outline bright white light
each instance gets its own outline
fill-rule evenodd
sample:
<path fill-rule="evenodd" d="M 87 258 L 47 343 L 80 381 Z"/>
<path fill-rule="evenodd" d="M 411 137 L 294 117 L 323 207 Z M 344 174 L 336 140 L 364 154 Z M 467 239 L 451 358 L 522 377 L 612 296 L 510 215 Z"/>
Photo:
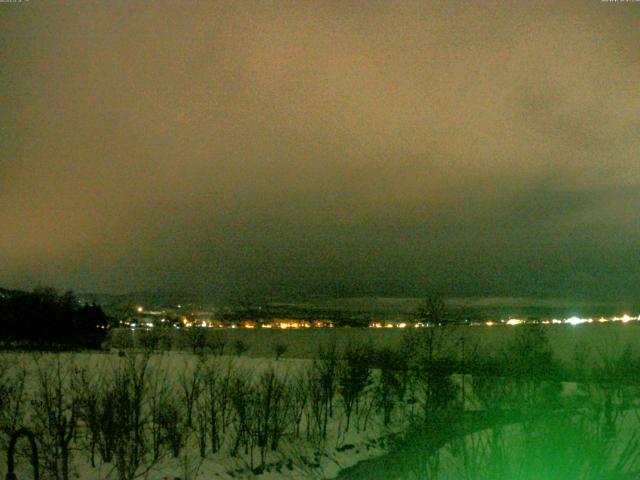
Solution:
<path fill-rule="evenodd" d="M 623 315 L 621 320 L 625 323 L 631 321 L 632 319 L 633 318 L 626 314 L 624 315 Z"/>
<path fill-rule="evenodd" d="M 523 321 L 519 319 L 510 319 L 505 323 L 508 325 L 514 326 L 523 323 Z"/>
<path fill-rule="evenodd" d="M 485 324 L 485 325 L 490 327 L 494 325 L 494 322 L 492 321 L 487 321 Z"/>
<path fill-rule="evenodd" d="M 566 323 L 573 325 L 576 325 L 588 322 L 588 320 L 586 319 L 582 319 L 578 317 L 574 316 L 565 320 L 565 324 Z"/>
<path fill-rule="evenodd" d="M 142 306 L 138 306 L 136 310 L 137 310 L 138 313 L 142 313 L 143 312 L 143 308 Z"/>

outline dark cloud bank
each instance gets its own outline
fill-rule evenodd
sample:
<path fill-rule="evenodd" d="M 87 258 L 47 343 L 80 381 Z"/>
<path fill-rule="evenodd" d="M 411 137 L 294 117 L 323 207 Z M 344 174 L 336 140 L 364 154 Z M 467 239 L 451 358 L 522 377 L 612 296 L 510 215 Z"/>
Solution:
<path fill-rule="evenodd" d="M 178 290 L 225 294 L 249 290 L 365 293 L 413 295 L 433 286 L 456 295 L 500 294 L 631 299 L 640 292 L 640 116 L 640 3 L 609 3 L 597 1 L 369 2 L 45 2 L 0 4 L 0 285 L 25 288 L 40 283 L 83 291 Z"/>

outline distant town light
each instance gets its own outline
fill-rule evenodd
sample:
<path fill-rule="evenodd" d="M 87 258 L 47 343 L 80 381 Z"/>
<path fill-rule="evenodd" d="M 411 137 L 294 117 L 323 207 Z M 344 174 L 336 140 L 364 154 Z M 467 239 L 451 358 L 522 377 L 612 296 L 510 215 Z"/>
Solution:
<path fill-rule="evenodd" d="M 574 316 L 565 320 L 565 323 L 573 325 L 576 325 L 588 322 L 588 319 L 584 319 Z"/>

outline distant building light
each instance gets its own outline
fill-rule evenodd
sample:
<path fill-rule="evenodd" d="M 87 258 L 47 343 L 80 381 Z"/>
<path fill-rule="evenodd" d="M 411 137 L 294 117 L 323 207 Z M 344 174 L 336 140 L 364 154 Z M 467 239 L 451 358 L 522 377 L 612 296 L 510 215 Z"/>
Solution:
<path fill-rule="evenodd" d="M 576 325 L 580 324 L 585 323 L 589 320 L 585 319 L 584 319 L 574 316 L 567 319 L 566 319 L 564 323 L 570 324 L 572 325 Z"/>

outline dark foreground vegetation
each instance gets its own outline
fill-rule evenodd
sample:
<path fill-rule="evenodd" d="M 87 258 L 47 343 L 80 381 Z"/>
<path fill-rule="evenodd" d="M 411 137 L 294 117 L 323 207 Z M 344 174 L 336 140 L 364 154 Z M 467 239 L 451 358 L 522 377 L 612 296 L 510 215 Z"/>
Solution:
<path fill-rule="evenodd" d="M 153 355 L 151 348 L 110 354 L 4 355 L 0 360 L 0 444 L 5 472 L 11 463 L 4 460 L 15 433 L 28 431 L 39 450 L 36 460 L 42 478 L 65 480 L 76 477 L 134 480 L 171 461 L 180 466 L 180 479 L 196 478 L 202 464 L 235 457 L 244 466 L 222 472 L 229 476 L 251 477 L 266 472 L 293 472 L 319 476 L 323 454 L 355 448 L 348 438 L 356 432 L 372 432 L 393 447 L 383 463 L 366 463 L 342 474 L 342 478 L 571 479 L 637 478 L 640 466 L 638 440 L 635 435 L 640 387 L 640 359 L 627 349 L 606 358 L 585 349 L 577 351 L 573 364 L 561 364 L 553 355 L 542 327 L 520 327 L 514 341 L 498 352 L 483 352 L 452 337 L 445 326 L 406 332 L 399 349 L 377 348 L 364 344 L 320 348 L 312 361 L 275 360 L 258 362 L 242 361 L 243 348 L 194 348 L 195 354 Z M 13 459 L 25 472 L 30 469 L 31 451 L 28 441 L 20 440 Z M 18 478 L 32 478 L 30 471 Z"/>
<path fill-rule="evenodd" d="M 565 365 L 558 361 L 551 350 L 543 328 L 535 325 L 519 328 L 513 342 L 501 351 L 490 353 L 474 349 L 463 363 L 442 355 L 440 348 L 432 361 L 424 361 L 409 367 L 415 386 L 422 390 L 422 413 L 396 441 L 389 454 L 382 459 L 375 459 L 344 471 L 339 478 L 360 479 L 381 479 L 385 478 L 489 480 L 496 479 L 604 479 L 640 479 L 640 372 L 640 357 L 627 348 L 620 348 L 617 353 L 604 355 L 585 346 L 576 349 L 573 362 Z M 464 372 L 463 381 L 453 382 L 453 372 Z"/>
<path fill-rule="evenodd" d="M 61 294 L 50 288 L 40 288 L 30 292 L 7 292 L 0 296 L 0 346 L 7 349 L 54 350 L 58 349 L 99 348 L 105 337 L 108 320 L 100 306 L 80 304 L 72 292 Z"/>

